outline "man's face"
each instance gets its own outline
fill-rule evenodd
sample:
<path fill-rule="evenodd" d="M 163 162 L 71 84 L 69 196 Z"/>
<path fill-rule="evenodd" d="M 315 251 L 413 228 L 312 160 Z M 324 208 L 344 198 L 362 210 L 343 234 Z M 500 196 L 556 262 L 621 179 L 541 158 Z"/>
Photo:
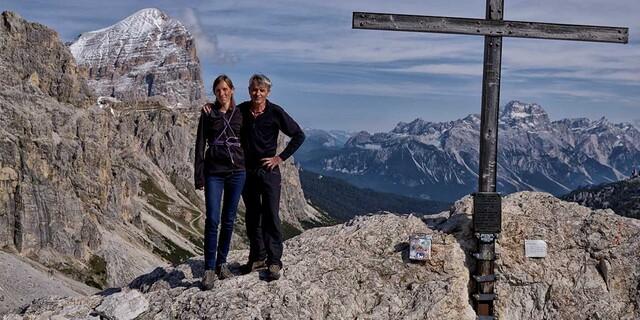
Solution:
<path fill-rule="evenodd" d="M 268 96 L 270 92 L 270 90 L 267 86 L 263 85 L 260 85 L 254 82 L 250 85 L 249 89 L 249 93 L 251 100 L 254 105 L 264 105 Z"/>

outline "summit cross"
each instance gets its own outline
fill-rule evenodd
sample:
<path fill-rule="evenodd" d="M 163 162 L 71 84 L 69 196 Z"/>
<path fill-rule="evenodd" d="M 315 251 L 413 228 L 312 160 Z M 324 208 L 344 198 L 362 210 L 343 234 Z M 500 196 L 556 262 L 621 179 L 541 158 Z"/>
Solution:
<path fill-rule="evenodd" d="M 586 41 L 595 42 L 628 43 L 628 28 L 618 27 L 560 24 L 503 20 L 504 0 L 486 0 L 486 19 L 478 19 L 357 12 L 353 13 L 353 29 L 361 29 L 478 35 L 485 36 L 480 138 L 480 150 L 478 192 L 474 194 L 473 226 L 478 242 L 478 252 L 474 254 L 477 260 L 476 273 L 473 277 L 476 282 L 475 306 L 479 319 L 494 319 L 493 301 L 496 297 L 494 287 L 496 277 L 494 273 L 495 241 L 501 230 L 501 197 L 496 191 L 496 179 L 499 101 L 501 71 L 502 37 L 511 37 Z"/>

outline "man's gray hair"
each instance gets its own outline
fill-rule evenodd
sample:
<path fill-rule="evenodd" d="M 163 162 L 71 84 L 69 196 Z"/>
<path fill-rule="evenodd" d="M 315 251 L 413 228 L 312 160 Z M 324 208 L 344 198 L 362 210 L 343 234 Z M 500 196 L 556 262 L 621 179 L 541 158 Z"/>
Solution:
<path fill-rule="evenodd" d="M 249 81 L 249 86 L 251 87 L 254 83 L 258 86 L 266 86 L 270 91 L 272 84 L 271 80 L 268 77 L 263 74 L 255 74 L 253 75 L 252 75 Z"/>

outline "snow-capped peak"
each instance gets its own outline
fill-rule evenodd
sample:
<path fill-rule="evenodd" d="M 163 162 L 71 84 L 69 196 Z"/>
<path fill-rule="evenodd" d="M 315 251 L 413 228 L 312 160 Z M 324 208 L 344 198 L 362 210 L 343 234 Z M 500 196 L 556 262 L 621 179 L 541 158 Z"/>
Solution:
<path fill-rule="evenodd" d="M 78 62 L 82 63 L 84 60 L 94 58 L 101 55 L 106 55 L 109 49 L 115 47 L 114 42 L 121 42 L 125 39 L 131 39 L 137 42 L 144 39 L 151 40 L 150 34 L 153 33 L 159 34 L 166 30 L 173 28 L 185 29 L 181 23 L 171 18 L 159 9 L 153 8 L 147 8 L 138 11 L 124 19 L 111 26 L 81 34 L 75 42 L 70 47 L 71 52 Z M 96 42 L 101 44 L 97 46 L 91 44 Z"/>

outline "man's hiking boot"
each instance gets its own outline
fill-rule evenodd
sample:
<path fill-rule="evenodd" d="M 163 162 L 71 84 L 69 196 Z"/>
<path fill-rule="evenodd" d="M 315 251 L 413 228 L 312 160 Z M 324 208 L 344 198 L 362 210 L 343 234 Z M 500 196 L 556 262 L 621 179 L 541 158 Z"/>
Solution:
<path fill-rule="evenodd" d="M 242 275 L 243 274 L 248 274 L 255 271 L 266 269 L 266 261 L 264 260 L 261 260 L 257 261 L 248 261 L 247 264 L 243 265 L 240 267 Z"/>
<path fill-rule="evenodd" d="M 269 266 L 268 271 L 268 278 L 271 280 L 278 280 L 280 277 L 280 272 L 281 268 L 280 266 L 276 264 L 273 264 Z"/>
<path fill-rule="evenodd" d="M 211 290 L 214 286 L 217 276 L 215 270 L 205 270 L 201 283 L 201 289 L 204 290 Z"/>
<path fill-rule="evenodd" d="M 234 275 L 231 271 L 227 263 L 225 263 L 216 267 L 216 272 L 220 280 L 227 279 L 233 277 Z"/>

